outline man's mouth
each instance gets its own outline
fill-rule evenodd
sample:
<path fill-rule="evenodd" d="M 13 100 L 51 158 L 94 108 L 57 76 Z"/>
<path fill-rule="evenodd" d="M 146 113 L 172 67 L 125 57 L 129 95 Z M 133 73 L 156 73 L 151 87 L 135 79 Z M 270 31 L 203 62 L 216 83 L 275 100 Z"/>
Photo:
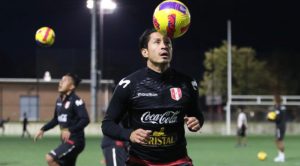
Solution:
<path fill-rule="evenodd" d="M 167 52 L 163 52 L 159 54 L 161 55 L 159 56 L 165 57 L 169 57 L 169 53 Z"/>

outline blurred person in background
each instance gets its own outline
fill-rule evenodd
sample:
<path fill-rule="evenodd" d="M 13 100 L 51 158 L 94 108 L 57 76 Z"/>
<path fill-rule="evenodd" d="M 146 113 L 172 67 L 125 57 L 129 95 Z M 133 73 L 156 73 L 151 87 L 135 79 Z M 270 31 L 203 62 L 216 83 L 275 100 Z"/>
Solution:
<path fill-rule="evenodd" d="M 23 114 L 23 122 L 22 120 L 23 128 L 21 137 L 24 138 L 25 136 L 26 133 L 27 135 L 30 139 L 31 136 L 28 130 L 27 131 L 28 120 L 26 112 Z"/>
<path fill-rule="evenodd" d="M 245 113 L 244 112 L 243 108 L 238 108 L 238 112 L 237 125 L 237 142 L 236 147 L 241 147 L 241 146 L 245 147 L 247 144 L 246 132 L 247 128 L 247 117 Z"/>
<path fill-rule="evenodd" d="M 104 134 L 101 143 L 101 148 L 104 156 L 104 160 L 100 162 L 103 164 L 106 164 L 106 166 L 123 166 L 127 165 L 125 164 L 128 157 L 128 153 L 129 143 L 128 141 L 117 140 L 105 135 Z M 128 128 L 128 120 L 127 116 L 125 116 L 119 125 L 122 127 Z"/>
<path fill-rule="evenodd" d="M 284 154 L 285 149 L 284 140 L 286 128 L 286 108 L 283 104 L 282 106 L 282 99 L 280 95 L 276 94 L 274 97 L 274 100 L 275 104 L 274 108 L 276 115 L 276 117 L 274 121 L 275 123 L 276 128 L 275 133 L 275 144 L 278 150 L 278 156 L 274 158 L 274 162 L 285 162 L 285 152 Z"/>
<path fill-rule="evenodd" d="M 90 121 L 85 105 L 84 101 L 75 93 L 75 90 L 81 81 L 81 80 L 76 74 L 68 73 L 63 76 L 59 83 L 58 90 L 60 94 L 56 102 L 55 106 L 54 115 L 51 121 L 46 124 L 37 132 L 35 136 L 34 141 L 43 137 L 44 132 L 48 131 L 58 125 L 60 126 L 61 134 L 61 144 L 56 148 L 50 151 L 46 156 L 46 160 L 49 166 L 75 166 L 78 155 L 84 150 L 85 144 L 85 138 L 84 129 Z"/>
<path fill-rule="evenodd" d="M 9 122 L 9 118 L 5 119 L 0 118 L 0 127 L 2 130 L 2 135 L 6 134 L 5 133 L 5 123 Z"/>

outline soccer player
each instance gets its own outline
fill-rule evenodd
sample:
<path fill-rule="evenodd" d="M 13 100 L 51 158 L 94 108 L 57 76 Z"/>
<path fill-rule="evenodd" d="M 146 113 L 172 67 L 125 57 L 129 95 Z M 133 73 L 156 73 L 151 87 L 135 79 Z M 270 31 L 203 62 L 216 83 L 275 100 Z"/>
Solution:
<path fill-rule="evenodd" d="M 9 118 L 5 119 L 7 120 L 0 118 L 0 128 L 2 128 L 2 135 L 4 135 L 5 131 L 5 123 L 9 122 Z"/>
<path fill-rule="evenodd" d="M 56 102 L 54 114 L 53 118 L 38 131 L 34 139 L 35 141 L 39 138 L 42 138 L 43 134 L 48 130 L 51 129 L 57 125 L 59 125 L 61 130 L 61 144 L 56 148 L 50 151 L 46 156 L 46 160 L 49 166 L 75 166 L 76 161 L 77 157 L 83 150 L 85 146 L 84 128 L 88 125 L 89 121 L 89 117 L 86 109 L 85 104 L 82 99 L 75 94 L 75 90 L 81 81 L 78 76 L 74 74 L 68 73 L 62 77 L 59 83 L 58 90 L 60 94 Z"/>
<path fill-rule="evenodd" d="M 275 143 L 278 150 L 278 156 L 275 158 L 274 159 L 275 162 L 283 162 L 285 161 L 285 157 L 284 150 L 285 150 L 284 141 L 286 126 L 286 111 L 285 113 L 286 107 L 281 104 L 282 102 L 280 95 L 275 95 L 274 99 L 275 101 L 275 107 L 276 117 L 275 122 L 276 126 L 275 137 Z"/>
<path fill-rule="evenodd" d="M 31 137 L 31 136 L 28 130 L 27 131 L 28 120 L 27 115 L 25 112 L 23 115 L 23 129 L 21 137 L 24 138 L 24 137 L 26 133 L 29 138 Z"/>
<path fill-rule="evenodd" d="M 101 146 L 104 157 L 104 162 L 102 162 L 106 164 L 106 166 L 124 166 L 126 161 L 128 157 L 128 148 L 129 142 L 127 141 L 117 140 L 112 138 L 105 135 L 104 134 L 101 142 Z M 128 128 L 128 120 L 127 116 L 125 116 L 119 125 L 122 127 L 124 127 Z"/>
<path fill-rule="evenodd" d="M 102 139 L 101 146 L 104 157 L 104 162 L 106 165 L 107 166 L 124 166 L 128 156 L 128 149 L 127 151 L 128 146 L 128 142 L 126 141 L 124 141 L 116 140 L 104 135 Z"/>
<path fill-rule="evenodd" d="M 198 89 L 196 81 L 185 75 L 178 72 L 170 67 L 173 53 L 172 43 L 169 37 L 164 36 L 153 29 L 147 29 L 141 36 L 139 40 L 140 51 L 142 55 L 146 60 L 147 67 L 141 69 L 126 77 L 121 80 L 115 90 L 107 111 L 106 115 L 102 123 L 102 130 L 104 134 L 118 140 L 130 141 L 129 157 L 126 163 L 129 166 L 141 166 L 148 165 L 155 166 L 159 165 L 170 166 L 193 166 L 192 161 L 188 156 L 186 146 L 187 144 L 185 136 L 185 124 L 190 131 L 195 132 L 199 131 L 204 122 L 203 114 L 198 107 Z M 128 112 L 129 125 L 129 129 L 120 127 L 118 124 L 122 118 Z"/>
<path fill-rule="evenodd" d="M 245 114 L 243 109 L 241 108 L 238 109 L 237 127 L 237 145 L 235 146 L 239 147 L 242 146 L 246 146 L 247 144 L 246 136 L 247 124 L 247 119 L 246 114 Z"/>

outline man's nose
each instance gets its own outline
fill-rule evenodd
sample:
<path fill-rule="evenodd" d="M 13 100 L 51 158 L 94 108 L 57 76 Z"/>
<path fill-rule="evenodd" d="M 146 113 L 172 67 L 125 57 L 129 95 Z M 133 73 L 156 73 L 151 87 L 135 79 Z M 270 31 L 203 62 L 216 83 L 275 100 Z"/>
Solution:
<path fill-rule="evenodd" d="M 163 48 L 168 48 L 168 44 L 164 42 L 161 42 L 162 49 Z"/>

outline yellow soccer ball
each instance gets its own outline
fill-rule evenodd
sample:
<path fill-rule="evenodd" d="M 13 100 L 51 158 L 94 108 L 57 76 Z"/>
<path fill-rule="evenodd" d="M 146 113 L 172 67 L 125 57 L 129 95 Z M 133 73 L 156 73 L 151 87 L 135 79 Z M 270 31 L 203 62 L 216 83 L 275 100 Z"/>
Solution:
<path fill-rule="evenodd" d="M 275 120 L 277 115 L 275 111 L 272 111 L 267 114 L 267 119 L 271 121 L 274 121 Z"/>
<path fill-rule="evenodd" d="M 259 153 L 258 151 L 257 158 L 262 161 L 266 160 L 267 156 L 267 153 L 263 151 L 260 151 Z"/>
<path fill-rule="evenodd" d="M 181 36 L 187 32 L 191 22 L 191 16 L 189 11 L 186 5 L 185 5 L 181 2 L 177 0 L 165 0 L 157 6 L 154 12 L 153 17 L 153 24 L 155 29 L 162 34 L 167 36 L 171 38 L 177 38 Z"/>
<path fill-rule="evenodd" d="M 55 35 L 54 30 L 49 27 L 42 27 L 37 30 L 35 35 L 35 39 L 38 45 L 43 46 L 49 47 L 49 46 L 53 45 L 53 44 L 55 40 Z"/>

